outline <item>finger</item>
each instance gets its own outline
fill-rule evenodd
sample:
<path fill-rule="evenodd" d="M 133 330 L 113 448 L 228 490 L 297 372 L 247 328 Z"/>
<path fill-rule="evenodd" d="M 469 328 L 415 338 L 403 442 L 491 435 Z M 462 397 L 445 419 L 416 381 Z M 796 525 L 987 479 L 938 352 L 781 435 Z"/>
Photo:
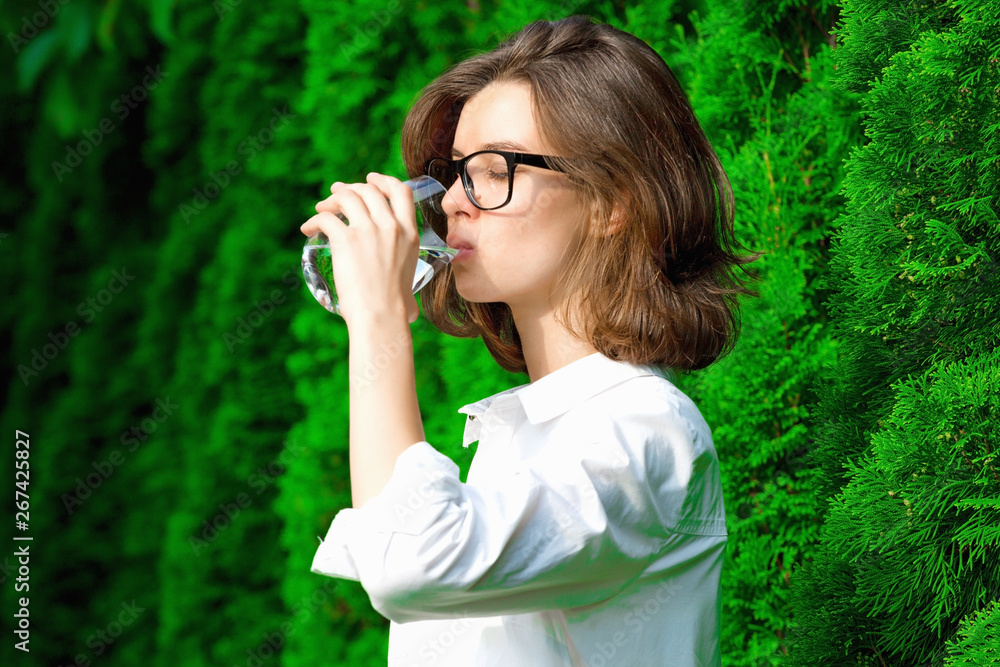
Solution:
<path fill-rule="evenodd" d="M 325 211 L 333 213 L 340 213 L 340 205 L 338 200 L 336 194 L 332 194 L 326 198 L 320 201 L 315 206 L 315 210 L 318 212 Z"/>
<path fill-rule="evenodd" d="M 368 184 L 341 184 L 336 193 L 317 203 L 315 208 L 318 212 L 325 211 L 337 214 L 341 213 L 347 215 L 344 209 L 344 203 L 354 197 L 363 201 L 366 208 L 365 217 L 373 219 L 377 216 L 383 217 L 388 216 L 391 220 L 392 214 L 384 196 L 373 186 Z"/>
<path fill-rule="evenodd" d="M 370 183 L 364 184 L 354 184 L 350 186 L 351 191 L 357 193 L 364 201 L 370 213 L 372 221 L 379 225 L 388 227 L 400 224 L 398 223 L 394 212 L 386 198 L 386 194 L 377 186 Z"/>
<path fill-rule="evenodd" d="M 317 212 L 323 210 L 327 210 L 334 213 L 339 213 L 340 211 L 339 206 L 332 202 L 335 202 L 334 195 L 341 190 L 348 184 L 338 181 L 331 185 L 330 190 L 332 194 L 326 198 L 317 203 L 316 208 Z"/>
<path fill-rule="evenodd" d="M 347 226 L 347 225 L 335 215 L 329 212 L 324 211 L 313 216 L 300 226 L 300 231 L 305 235 L 310 237 L 322 231 L 329 239 Z"/>
<path fill-rule="evenodd" d="M 419 234 L 417 228 L 413 190 L 395 177 L 372 172 L 367 175 L 368 182 L 378 187 L 389 200 L 396 219 L 407 229 Z"/>
<path fill-rule="evenodd" d="M 353 187 L 339 188 L 337 193 L 316 204 L 316 209 L 318 213 L 324 212 L 333 214 L 348 222 L 350 226 L 360 227 L 369 224 L 373 224 L 369 210 L 365 201 Z"/>
<path fill-rule="evenodd" d="M 341 213 L 340 200 L 338 197 L 338 193 L 346 191 L 344 186 L 348 184 L 338 182 L 331 186 L 332 194 L 326 198 L 318 202 L 315 207 L 317 212 L 324 211 L 328 211 L 334 213 Z"/>

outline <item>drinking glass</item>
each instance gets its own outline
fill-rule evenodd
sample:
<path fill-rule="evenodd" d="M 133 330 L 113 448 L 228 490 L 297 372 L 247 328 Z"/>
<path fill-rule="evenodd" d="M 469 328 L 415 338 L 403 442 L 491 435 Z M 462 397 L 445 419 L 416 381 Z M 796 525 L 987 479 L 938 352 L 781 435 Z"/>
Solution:
<path fill-rule="evenodd" d="M 420 241 L 417 264 L 412 289 L 414 294 L 429 282 L 437 270 L 450 263 L 459 251 L 448 247 L 441 237 L 447 235 L 447 217 L 441 204 L 446 197 L 456 210 L 457 206 L 445 187 L 427 175 L 403 182 L 413 190 Z M 302 255 L 302 270 L 305 281 L 310 291 L 320 304 L 330 312 L 340 314 L 333 272 L 331 253 L 328 237 L 321 232 L 307 239 Z M 347 217 L 337 214 L 346 223 Z"/>

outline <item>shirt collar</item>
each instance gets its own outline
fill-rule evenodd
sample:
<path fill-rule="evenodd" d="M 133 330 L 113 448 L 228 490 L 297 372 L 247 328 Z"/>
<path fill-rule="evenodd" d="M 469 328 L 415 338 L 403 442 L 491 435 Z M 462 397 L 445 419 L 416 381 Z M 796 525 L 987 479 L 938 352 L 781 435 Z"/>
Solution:
<path fill-rule="evenodd" d="M 663 374 L 657 368 L 650 366 L 639 366 L 611 359 L 597 352 L 572 362 L 532 383 L 508 389 L 461 408 L 457 412 L 468 415 L 477 422 L 496 400 L 508 395 L 517 396 L 530 423 L 538 424 L 559 416 L 588 399 L 609 388 L 634 377 Z M 478 428 L 474 428 L 472 433 L 467 432 L 465 446 L 475 439 L 470 437 L 478 434 Z"/>

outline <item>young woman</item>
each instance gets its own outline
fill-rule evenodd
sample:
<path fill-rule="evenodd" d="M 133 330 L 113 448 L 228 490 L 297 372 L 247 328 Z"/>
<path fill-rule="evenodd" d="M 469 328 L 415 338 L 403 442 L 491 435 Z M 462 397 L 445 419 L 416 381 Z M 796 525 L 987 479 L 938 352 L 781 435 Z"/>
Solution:
<path fill-rule="evenodd" d="M 313 561 L 313 572 L 361 581 L 375 608 L 390 620 L 390 666 L 719 665 L 719 582 L 727 537 L 719 468 L 710 430 L 694 403 L 671 383 L 669 371 L 701 369 L 731 350 L 739 331 L 737 297 L 752 293 L 735 274 L 752 258 L 733 254 L 733 192 L 676 79 L 654 50 L 627 33 L 582 17 L 532 23 L 494 50 L 454 66 L 425 89 L 406 119 L 401 142 L 409 176 L 428 173 L 447 185 L 456 205 L 447 205 L 447 243 L 462 252 L 422 293 L 427 318 L 447 334 L 481 338 L 499 364 L 510 371 L 527 371 L 530 383 L 466 405 L 465 445 L 480 441 L 466 483 L 460 482 L 457 466 L 425 441 L 417 400 L 409 325 L 419 314 L 411 289 L 418 240 L 411 191 L 389 175 L 369 174 L 366 183 L 336 185 L 301 231 L 329 235 L 342 313 L 349 329 L 352 378 L 382 355 L 381 372 L 350 385 L 350 458 L 353 507 L 338 512 Z"/>

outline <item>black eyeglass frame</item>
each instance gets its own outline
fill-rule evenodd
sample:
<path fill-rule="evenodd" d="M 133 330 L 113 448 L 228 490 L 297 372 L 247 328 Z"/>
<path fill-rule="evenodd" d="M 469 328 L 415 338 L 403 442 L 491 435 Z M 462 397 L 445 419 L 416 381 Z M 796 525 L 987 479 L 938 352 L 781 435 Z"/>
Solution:
<path fill-rule="evenodd" d="M 561 172 L 562 170 L 547 163 L 546 159 L 557 159 L 553 156 L 498 150 L 482 150 L 458 159 L 451 159 L 436 157 L 429 159 L 425 165 L 424 173 L 429 176 L 432 163 L 440 162 L 448 165 L 449 173 L 449 183 L 440 183 L 449 190 L 454 183 L 455 178 L 461 177 L 465 192 L 469 200 L 476 208 L 486 211 L 495 210 L 507 205 L 512 198 L 515 165 L 521 164 Z M 504 202 L 496 206 L 490 207 L 481 206 L 476 200 L 472 181 L 467 172 L 467 164 L 472 158 L 485 153 L 497 154 L 505 158 L 507 166 L 508 179 L 508 193 Z"/>

